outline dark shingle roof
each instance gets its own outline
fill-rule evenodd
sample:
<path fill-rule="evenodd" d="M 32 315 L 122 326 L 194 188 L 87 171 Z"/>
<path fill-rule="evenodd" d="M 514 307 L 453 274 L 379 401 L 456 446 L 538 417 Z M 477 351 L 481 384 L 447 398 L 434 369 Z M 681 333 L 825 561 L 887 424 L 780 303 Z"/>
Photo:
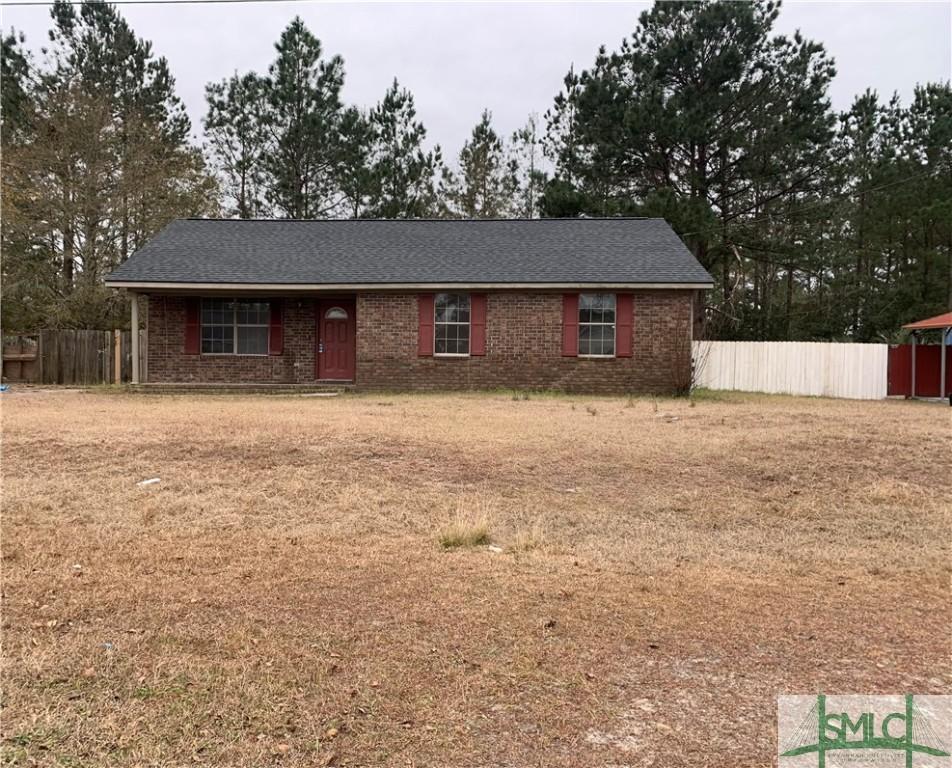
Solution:
<path fill-rule="evenodd" d="M 711 283 L 711 278 L 663 219 L 612 218 L 604 219 L 482 220 L 214 220 L 192 219 L 173 221 L 106 279 L 111 283 L 159 282 L 163 283 L 304 284 L 445 284 L 552 283 L 556 284 Z"/>

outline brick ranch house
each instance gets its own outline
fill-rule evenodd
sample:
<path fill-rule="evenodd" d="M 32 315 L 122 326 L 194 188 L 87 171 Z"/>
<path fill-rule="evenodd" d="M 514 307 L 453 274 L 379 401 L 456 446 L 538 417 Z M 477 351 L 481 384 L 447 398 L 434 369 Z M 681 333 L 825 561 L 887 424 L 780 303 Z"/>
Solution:
<path fill-rule="evenodd" d="M 175 220 L 107 278 L 106 284 L 133 294 L 133 328 L 145 314 L 147 352 L 143 371 L 134 370 L 135 383 L 317 385 L 325 382 L 348 383 L 362 389 L 430 389 L 532 388 L 570 391 L 669 393 L 684 388 L 689 380 L 695 305 L 713 281 L 664 220 L 611 218 L 603 219 L 480 220 Z"/>

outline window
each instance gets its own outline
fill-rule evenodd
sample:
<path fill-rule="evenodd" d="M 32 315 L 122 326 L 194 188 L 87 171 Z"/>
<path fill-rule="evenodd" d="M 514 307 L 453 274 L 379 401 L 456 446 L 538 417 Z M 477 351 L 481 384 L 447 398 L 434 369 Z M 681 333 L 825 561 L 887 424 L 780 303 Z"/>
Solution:
<path fill-rule="evenodd" d="M 460 356 L 468 356 L 470 352 L 470 297 L 465 294 L 437 294 L 435 298 L 435 344 L 434 351 L 435 355 Z"/>
<path fill-rule="evenodd" d="M 330 307 L 325 313 L 325 319 L 347 319 L 348 317 L 347 311 L 340 307 Z"/>
<path fill-rule="evenodd" d="M 615 353 L 615 308 L 616 298 L 614 294 L 580 294 L 579 301 L 578 355 L 582 356 L 603 357 L 613 357 Z"/>
<path fill-rule="evenodd" d="M 221 299 L 203 299 L 201 315 L 201 353 L 209 354 L 268 355 L 268 347 L 270 303 L 266 301 Z"/>

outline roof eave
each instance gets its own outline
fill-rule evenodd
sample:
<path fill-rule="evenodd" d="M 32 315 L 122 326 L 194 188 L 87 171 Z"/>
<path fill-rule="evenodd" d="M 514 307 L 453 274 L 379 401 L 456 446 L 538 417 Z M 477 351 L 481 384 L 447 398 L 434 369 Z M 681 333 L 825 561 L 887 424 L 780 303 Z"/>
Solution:
<path fill-rule="evenodd" d="M 655 289 L 702 290 L 714 288 L 712 282 L 513 282 L 447 282 L 435 283 L 417 282 L 395 283 L 242 283 L 112 280 L 106 279 L 106 286 L 113 288 L 145 292 L 152 291 L 273 291 L 285 293 L 307 293 L 337 291 L 374 291 L 397 290 L 431 291 L 436 290 L 528 290 Z"/>

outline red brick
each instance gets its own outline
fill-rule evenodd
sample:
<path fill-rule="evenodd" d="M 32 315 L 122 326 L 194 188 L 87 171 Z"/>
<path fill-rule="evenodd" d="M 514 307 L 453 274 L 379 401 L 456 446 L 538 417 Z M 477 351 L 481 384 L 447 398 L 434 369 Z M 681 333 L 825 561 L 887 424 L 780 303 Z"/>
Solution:
<path fill-rule="evenodd" d="M 633 354 L 631 358 L 591 359 L 561 356 L 562 293 L 495 292 L 487 295 L 486 356 L 463 358 L 418 357 L 417 350 L 418 321 L 417 294 L 369 293 L 357 294 L 356 387 L 363 389 L 427 390 L 511 388 L 544 389 L 600 393 L 669 393 L 686 384 L 690 374 L 691 290 L 645 290 L 633 292 Z M 184 355 L 184 299 L 178 296 L 150 296 L 148 315 L 148 379 L 152 382 L 228 382 L 313 384 L 315 380 L 315 299 L 284 298 L 284 355 L 268 357 Z"/>

